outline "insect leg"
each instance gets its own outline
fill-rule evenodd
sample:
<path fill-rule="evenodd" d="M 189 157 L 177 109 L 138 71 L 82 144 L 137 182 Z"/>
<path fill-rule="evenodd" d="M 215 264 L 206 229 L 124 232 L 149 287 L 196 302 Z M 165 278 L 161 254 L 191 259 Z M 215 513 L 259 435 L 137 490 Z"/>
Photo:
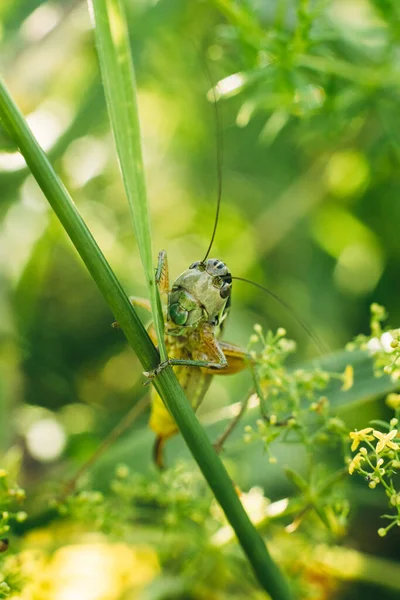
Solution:
<path fill-rule="evenodd" d="M 244 369 L 252 366 L 252 361 L 251 357 L 247 352 L 235 345 L 225 342 L 219 342 L 222 349 L 228 362 L 228 365 L 226 369 L 215 374 L 233 374 L 239 372 Z M 247 407 L 250 394 L 242 404 L 238 413 L 228 425 L 214 444 L 215 450 L 219 453 L 223 448 L 224 444 L 239 422 Z"/>
<path fill-rule="evenodd" d="M 64 484 L 63 491 L 60 497 L 60 501 L 64 501 L 67 496 L 75 491 L 78 481 L 87 471 L 116 441 L 126 430 L 130 428 L 140 415 L 142 414 L 149 404 L 149 399 L 147 396 L 139 399 L 131 409 L 126 414 L 116 426 L 114 427 L 84 464 L 80 467 L 74 476 Z"/>
<path fill-rule="evenodd" d="M 164 449 L 164 445 L 166 440 L 167 439 L 161 436 L 157 436 L 154 443 L 153 450 L 153 459 L 155 463 L 159 470 L 165 470 Z"/>
<path fill-rule="evenodd" d="M 228 365 L 228 364 L 225 358 L 219 362 L 206 361 L 202 360 L 180 359 L 170 358 L 165 361 L 161 362 L 154 370 L 150 371 L 145 371 L 144 374 L 148 379 L 152 379 L 160 374 L 163 370 L 169 366 L 184 366 L 201 367 L 212 370 L 220 370 L 225 369 Z"/>
<path fill-rule="evenodd" d="M 227 361 L 228 365 L 223 371 L 219 371 L 218 373 L 212 372 L 209 374 L 219 374 L 228 375 L 237 373 L 243 370 L 251 365 L 252 359 L 250 355 L 244 350 L 238 346 L 227 342 L 222 341 L 218 341 L 218 345 L 220 349 L 223 353 Z"/>
<path fill-rule="evenodd" d="M 159 289 L 161 295 L 167 295 L 169 291 L 169 276 L 167 256 L 166 252 L 163 250 L 158 253 L 158 261 L 156 270 L 155 275 L 155 282 Z"/>
<path fill-rule="evenodd" d="M 168 366 L 186 366 L 199 367 L 212 370 L 212 372 L 224 369 L 228 367 L 228 362 L 222 349 L 214 335 L 214 329 L 209 323 L 205 323 L 197 331 L 192 333 L 192 358 L 174 358 L 172 357 L 161 363 L 152 371 L 143 373 L 150 379 L 158 375 Z"/>
<path fill-rule="evenodd" d="M 217 453 L 220 453 L 223 449 L 223 445 L 234 430 L 244 413 L 247 407 L 250 395 L 249 394 L 245 401 L 242 402 L 240 409 L 238 413 L 231 421 L 213 445 Z"/>

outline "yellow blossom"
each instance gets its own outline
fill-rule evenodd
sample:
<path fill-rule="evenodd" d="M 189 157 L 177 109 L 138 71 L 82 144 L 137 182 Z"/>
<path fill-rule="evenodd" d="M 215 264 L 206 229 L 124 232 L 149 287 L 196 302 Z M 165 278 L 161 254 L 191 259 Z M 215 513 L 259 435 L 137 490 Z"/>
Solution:
<path fill-rule="evenodd" d="M 388 406 L 394 410 L 396 410 L 400 408 L 400 394 L 394 393 L 390 393 L 386 398 L 386 402 L 387 406 Z"/>
<path fill-rule="evenodd" d="M 362 461 L 365 460 L 362 454 L 359 451 L 353 458 L 349 464 L 348 470 L 350 475 L 354 473 L 354 471 L 359 469 Z"/>
<path fill-rule="evenodd" d="M 351 365 L 347 365 L 343 374 L 343 384 L 341 388 L 342 391 L 347 391 L 352 388 L 354 380 L 354 370 L 352 366 Z"/>
<path fill-rule="evenodd" d="M 376 452 L 378 453 L 382 452 L 382 450 L 386 448 L 390 448 L 394 450 L 398 450 L 400 448 L 399 444 L 392 441 L 396 436 L 397 432 L 396 428 L 390 432 L 386 434 L 376 430 L 373 431 L 373 435 L 379 440 L 376 447 Z"/>
<path fill-rule="evenodd" d="M 368 435 L 373 429 L 372 427 L 368 427 L 358 431 L 350 432 L 350 438 L 353 440 L 351 448 L 351 451 L 355 451 L 358 447 L 361 442 L 364 441 L 369 441 L 373 440 L 373 436 L 372 435 Z"/>

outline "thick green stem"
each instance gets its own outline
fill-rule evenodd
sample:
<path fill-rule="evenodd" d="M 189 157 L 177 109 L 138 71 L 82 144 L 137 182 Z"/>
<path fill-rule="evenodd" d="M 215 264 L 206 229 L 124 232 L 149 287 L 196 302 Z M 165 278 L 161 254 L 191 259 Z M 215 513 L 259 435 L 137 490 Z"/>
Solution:
<path fill-rule="evenodd" d="M 129 342 L 136 352 L 145 370 L 154 369 L 159 361 L 159 355 L 121 286 L 76 208 L 67 191 L 56 175 L 46 156 L 29 129 L 24 119 L 11 97 L 3 81 L 0 78 L 0 117 L 17 144 L 33 174 L 73 243 L 119 323 Z M 214 451 L 203 429 L 199 424 L 170 366 L 156 378 L 154 385 L 173 416 L 187 444 L 234 530 L 261 586 L 276 600 L 290 600 L 292 596 L 286 581 L 271 558 L 263 541 L 246 514 L 224 466 Z"/>

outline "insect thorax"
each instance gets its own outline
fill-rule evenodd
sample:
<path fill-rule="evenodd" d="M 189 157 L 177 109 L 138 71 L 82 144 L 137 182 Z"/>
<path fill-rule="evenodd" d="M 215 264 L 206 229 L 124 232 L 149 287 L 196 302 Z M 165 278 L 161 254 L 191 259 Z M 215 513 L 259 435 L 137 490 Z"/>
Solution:
<path fill-rule="evenodd" d="M 217 259 L 209 259 L 204 262 L 195 262 L 176 279 L 169 294 L 168 307 L 168 319 L 180 328 L 195 327 L 202 322 L 207 322 L 213 325 L 219 325 L 225 317 L 230 301 L 232 278 L 228 269 L 224 263 Z"/>

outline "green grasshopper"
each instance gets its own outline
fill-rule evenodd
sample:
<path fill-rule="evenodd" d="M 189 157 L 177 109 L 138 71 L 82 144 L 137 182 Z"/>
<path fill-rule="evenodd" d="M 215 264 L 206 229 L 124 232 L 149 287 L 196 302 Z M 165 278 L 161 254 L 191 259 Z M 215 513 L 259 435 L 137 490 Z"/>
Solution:
<path fill-rule="evenodd" d="M 165 341 L 169 359 L 159 365 L 152 373 L 145 373 L 148 378 L 153 378 L 167 365 L 173 365 L 178 379 L 195 411 L 199 407 L 210 385 L 213 375 L 237 373 L 246 367 L 250 359 L 249 354 L 237 346 L 220 340 L 225 322 L 229 312 L 231 297 L 232 277 L 226 265 L 218 259 L 205 259 L 195 262 L 177 278 L 170 289 L 166 252 L 160 252 L 156 278 L 164 306 L 165 328 Z M 161 469 L 164 465 L 163 454 L 164 442 L 178 432 L 175 422 L 156 391 L 152 389 L 152 406 L 149 424 L 156 435 L 154 450 L 154 460 Z M 141 299 L 131 298 L 132 303 L 150 309 L 149 303 Z M 154 328 L 150 326 L 149 333 L 155 343 L 156 339 Z"/>

